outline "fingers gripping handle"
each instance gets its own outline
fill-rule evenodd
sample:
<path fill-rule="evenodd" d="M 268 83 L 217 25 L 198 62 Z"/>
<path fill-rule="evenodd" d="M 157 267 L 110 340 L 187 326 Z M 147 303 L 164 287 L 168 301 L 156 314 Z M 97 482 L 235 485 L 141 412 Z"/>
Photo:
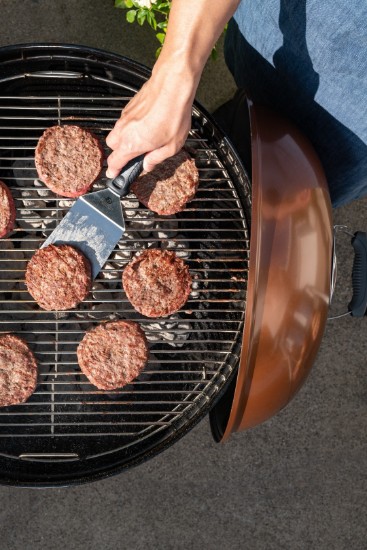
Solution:
<path fill-rule="evenodd" d="M 133 182 L 139 175 L 143 169 L 143 163 L 144 155 L 139 155 L 141 156 L 135 158 L 128 162 L 117 177 L 107 182 L 107 187 L 113 191 L 121 197 L 125 196 L 129 191 L 130 187 Z"/>
<path fill-rule="evenodd" d="M 353 295 L 351 301 L 348 306 L 348 308 L 352 316 L 358 317 L 362 317 L 366 314 L 367 306 L 367 233 L 358 231 L 354 235 L 351 241 L 355 252 L 352 274 Z"/>

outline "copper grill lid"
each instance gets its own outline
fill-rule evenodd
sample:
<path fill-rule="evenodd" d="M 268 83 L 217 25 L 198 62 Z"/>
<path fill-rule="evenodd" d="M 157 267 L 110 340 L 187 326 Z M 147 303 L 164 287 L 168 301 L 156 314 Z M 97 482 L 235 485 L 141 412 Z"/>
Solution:
<path fill-rule="evenodd" d="M 248 99 L 251 133 L 252 177 L 252 212 L 250 254 L 246 312 L 241 354 L 237 378 L 224 396 L 211 412 L 212 433 L 217 441 L 226 441 L 231 433 L 252 427 L 272 417 L 289 402 L 302 385 L 311 368 L 320 345 L 326 322 L 330 296 L 332 253 L 332 220 L 330 200 L 325 177 L 320 161 L 307 139 L 287 120 L 266 108 L 256 106 Z"/>

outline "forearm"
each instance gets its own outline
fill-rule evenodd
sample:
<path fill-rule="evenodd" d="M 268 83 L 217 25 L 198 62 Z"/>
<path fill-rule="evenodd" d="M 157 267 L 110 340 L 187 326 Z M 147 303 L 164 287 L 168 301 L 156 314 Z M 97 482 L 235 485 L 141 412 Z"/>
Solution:
<path fill-rule="evenodd" d="M 166 39 L 159 58 L 154 67 L 153 73 L 169 71 L 172 77 L 176 74 L 178 78 L 186 77 L 193 80 L 196 89 L 199 82 L 202 71 L 212 49 L 241 0 L 172 0 L 172 5 L 170 13 Z"/>
<path fill-rule="evenodd" d="M 161 54 L 154 67 L 150 78 L 124 109 L 120 118 L 106 140 L 108 145 L 113 151 L 108 160 L 108 177 L 115 177 L 127 162 L 138 155 L 145 153 L 144 164 L 145 170 L 149 170 L 170 156 L 174 155 L 184 144 L 190 129 L 192 109 L 192 104 L 203 68 L 212 48 L 241 0 L 172 0 L 172 4 L 166 38 Z"/>

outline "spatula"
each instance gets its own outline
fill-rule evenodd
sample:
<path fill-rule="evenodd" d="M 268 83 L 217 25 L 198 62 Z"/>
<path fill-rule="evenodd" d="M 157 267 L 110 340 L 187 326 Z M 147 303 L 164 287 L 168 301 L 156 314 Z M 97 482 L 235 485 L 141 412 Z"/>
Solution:
<path fill-rule="evenodd" d="M 75 203 L 56 228 L 43 244 L 42 248 L 51 244 L 69 244 L 76 247 L 89 259 L 91 265 L 92 279 L 96 277 L 125 231 L 125 223 L 120 198 L 127 194 L 132 183 L 142 171 L 144 154 L 130 161 L 116 178 L 112 180 L 108 180 L 106 189 L 80 196 Z"/>

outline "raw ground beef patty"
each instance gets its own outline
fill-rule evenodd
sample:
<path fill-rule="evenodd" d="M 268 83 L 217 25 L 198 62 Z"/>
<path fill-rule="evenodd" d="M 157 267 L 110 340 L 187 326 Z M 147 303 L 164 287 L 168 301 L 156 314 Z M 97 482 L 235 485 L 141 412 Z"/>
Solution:
<path fill-rule="evenodd" d="M 183 210 L 188 202 L 194 198 L 199 182 L 199 175 L 194 161 L 183 148 L 177 154 L 167 159 L 158 165 L 150 172 L 141 174 L 132 185 L 131 189 L 135 194 L 140 202 L 149 209 L 161 215 L 171 215 Z"/>
<path fill-rule="evenodd" d="M 13 229 L 15 224 L 16 212 L 13 198 L 11 193 L 9 189 L 6 184 L 0 181 L 0 238 L 6 236 Z"/>
<path fill-rule="evenodd" d="M 97 138 L 90 132 L 78 126 L 71 125 L 54 126 L 45 130 L 38 142 L 35 152 L 35 164 L 40 179 L 54 192 L 64 197 L 77 197 L 87 192 L 101 172 L 103 164 L 103 149 Z"/>
<path fill-rule="evenodd" d="M 98 389 L 111 390 L 123 387 L 133 381 L 140 373 L 147 363 L 149 353 L 147 341 L 144 332 L 136 322 L 119 320 L 103 323 L 88 331 L 79 345 L 77 351 L 77 355 L 80 368 L 87 377 Z"/>
<path fill-rule="evenodd" d="M 177 257 L 173 251 L 149 249 L 134 257 L 124 270 L 122 278 L 125 292 L 130 302 L 137 311 L 148 317 L 161 317 L 166 316 L 180 309 L 188 299 L 191 289 L 192 280 L 188 267 L 182 259 Z"/>
<path fill-rule="evenodd" d="M 35 390 L 37 382 L 37 364 L 34 356 L 26 343 L 20 338 L 11 334 L 5 334 L 0 336 L 0 406 L 7 406 L 25 402 Z"/>
<path fill-rule="evenodd" d="M 26 283 L 29 292 L 38 304 L 45 310 L 65 310 L 73 308 L 83 300 L 90 291 L 92 282 L 91 277 L 91 269 L 89 260 L 77 249 L 69 245 L 50 245 L 36 251 L 32 258 L 28 263 L 26 273 Z"/>

